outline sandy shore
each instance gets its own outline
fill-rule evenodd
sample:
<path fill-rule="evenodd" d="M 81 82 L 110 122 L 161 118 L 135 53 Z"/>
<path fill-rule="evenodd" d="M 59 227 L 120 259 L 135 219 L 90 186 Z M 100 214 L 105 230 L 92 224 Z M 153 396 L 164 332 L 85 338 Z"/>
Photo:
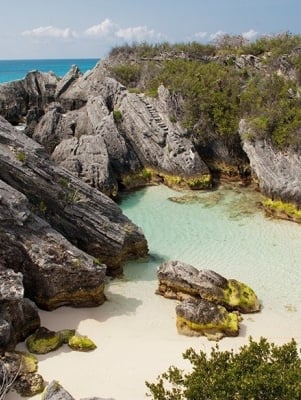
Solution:
<path fill-rule="evenodd" d="M 39 356 L 39 371 L 46 381 L 57 380 L 77 399 L 96 396 L 106 399 L 123 400 L 146 400 L 146 380 L 153 382 L 159 374 L 163 372 L 172 364 L 185 368 L 189 367 L 188 363 L 182 359 L 182 354 L 188 347 L 208 351 L 216 344 L 203 337 L 193 338 L 178 335 L 175 324 L 175 302 L 155 295 L 156 281 L 112 281 L 107 290 L 108 301 L 98 308 L 84 309 L 61 308 L 51 313 L 40 311 L 42 325 L 54 330 L 66 328 L 75 328 L 79 334 L 87 335 L 94 340 L 98 347 L 95 351 L 88 353 L 73 352 L 66 346 L 45 356 Z M 279 344 L 287 342 L 293 337 L 301 344 L 301 310 L 283 306 L 277 311 L 266 305 L 259 314 L 245 315 L 238 338 L 223 338 L 219 343 L 221 350 L 233 348 L 235 349 L 248 342 L 249 335 L 258 340 L 262 335 Z M 14 393 L 10 393 L 7 400 L 15 400 L 19 397 Z M 40 399 L 40 395 L 33 398 Z"/>

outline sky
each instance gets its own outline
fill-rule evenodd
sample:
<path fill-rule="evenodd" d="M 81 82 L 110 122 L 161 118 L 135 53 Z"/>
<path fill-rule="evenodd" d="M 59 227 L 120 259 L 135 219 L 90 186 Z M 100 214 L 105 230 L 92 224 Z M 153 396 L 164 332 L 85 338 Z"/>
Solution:
<path fill-rule="evenodd" d="M 290 32 L 294 34 L 301 34 L 301 0 L 295 0 L 0 0 L 1 7 L 0 22 L 0 59 L 94 58 L 102 58 L 115 46 L 127 43 L 146 41 L 153 43 L 167 41 L 172 43 L 179 42 L 198 41 L 202 43 L 209 43 L 221 34 L 242 35 L 249 40 L 254 40 L 261 35 L 272 35 L 283 32 Z"/>

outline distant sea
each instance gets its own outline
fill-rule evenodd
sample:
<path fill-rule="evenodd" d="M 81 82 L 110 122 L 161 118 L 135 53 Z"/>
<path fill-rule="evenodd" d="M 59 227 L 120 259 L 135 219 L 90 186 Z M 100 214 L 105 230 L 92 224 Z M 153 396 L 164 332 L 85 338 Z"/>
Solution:
<path fill-rule="evenodd" d="M 23 79 L 29 71 L 37 70 L 43 72 L 54 72 L 57 76 L 61 77 L 65 75 L 73 65 L 77 65 L 78 67 L 83 73 L 93 68 L 100 59 L 46 59 L 36 60 L 32 59 L 30 60 L 0 60 L 0 83 L 8 82 L 16 80 Z"/>

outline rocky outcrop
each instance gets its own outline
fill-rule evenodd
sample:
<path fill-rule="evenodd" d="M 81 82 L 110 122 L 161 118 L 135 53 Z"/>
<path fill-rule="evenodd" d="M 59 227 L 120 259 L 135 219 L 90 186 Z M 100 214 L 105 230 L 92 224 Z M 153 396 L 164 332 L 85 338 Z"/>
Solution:
<path fill-rule="evenodd" d="M 25 120 L 26 116 L 30 110 L 36 110 L 35 114 L 38 115 L 38 111 L 43 113 L 48 104 L 52 103 L 54 101 L 56 88 L 58 82 L 58 78 L 52 73 L 43 73 L 36 71 L 32 71 L 22 80 L 4 84 L 0 86 L 0 114 L 10 122 L 13 124 L 17 124 Z"/>
<path fill-rule="evenodd" d="M 159 283 L 156 293 L 170 299 L 176 299 L 182 302 L 176 306 L 177 324 L 177 328 L 179 333 L 190 336 L 195 336 L 204 335 L 210 340 L 219 340 L 225 336 L 237 336 L 239 333 L 240 312 L 245 313 L 255 312 L 260 310 L 260 304 L 258 299 L 253 290 L 243 283 L 233 279 L 227 279 L 213 271 L 209 270 L 198 270 L 192 266 L 179 261 L 168 261 L 161 264 L 157 272 Z"/>
<path fill-rule="evenodd" d="M 116 274 L 122 272 L 122 264 L 126 259 L 147 255 L 147 244 L 145 238 L 140 229 L 124 216 L 118 206 L 105 195 L 85 184 L 66 170 L 58 167 L 49 160 L 41 146 L 21 133 L 16 131 L 2 119 L 0 119 L 0 178 L 12 187 L 26 195 L 32 207 L 56 230 L 68 239 L 72 244 L 93 256 L 97 263 L 106 263 L 110 274 Z M 72 249 L 69 255 L 66 251 L 62 252 L 66 244 L 62 242 L 63 248 L 56 246 L 53 257 L 63 257 L 59 263 L 60 264 L 67 258 L 74 271 L 84 261 L 84 257 Z M 31 256 L 38 260 L 39 256 L 38 247 L 32 247 Z M 35 226 L 43 224 L 40 220 L 34 219 Z M 87 264 L 94 265 L 90 257 Z M 36 250 L 37 256 L 33 255 Z"/>
<path fill-rule="evenodd" d="M 252 289 L 245 284 L 234 279 L 227 279 L 213 271 L 209 270 L 198 270 L 192 266 L 179 261 L 167 261 L 160 265 L 157 273 L 159 285 L 156 293 L 162 295 L 167 298 L 182 300 L 188 298 L 204 299 L 212 303 L 224 306 L 227 310 L 236 310 L 243 313 L 248 313 L 260 311 L 260 303 L 256 295 Z"/>
<path fill-rule="evenodd" d="M 118 183 L 126 184 L 122 177 L 140 173 L 143 168 L 151 168 L 153 177 L 158 177 L 168 185 L 188 187 L 195 189 L 210 187 L 211 183 L 209 170 L 198 154 L 193 144 L 179 124 L 171 122 L 171 97 L 169 91 L 161 85 L 158 90 L 158 99 L 153 99 L 146 96 L 128 92 L 125 87 L 109 76 L 105 68 L 105 63 L 100 63 L 90 72 L 82 76 L 75 66 L 60 82 L 52 75 L 33 72 L 17 85 L 9 84 L 0 89 L 0 97 L 5 105 L 11 101 L 17 106 L 14 118 L 9 117 L 8 112 L 0 108 L 0 114 L 16 124 L 25 120 L 27 124 L 25 133 L 44 146 L 55 162 L 67 168 L 86 182 L 110 195 L 116 194 Z M 32 93 L 31 98 L 35 99 L 36 93 L 41 92 L 41 100 L 24 101 L 26 90 Z M 51 97 L 49 91 L 52 87 Z"/>
<path fill-rule="evenodd" d="M 4 269 L 1 265 L 0 274 L 0 353 L 9 349 L 13 349 L 18 342 L 23 340 L 41 324 L 36 306 L 30 301 L 24 298 L 24 290 L 22 282 L 22 277 L 21 273 L 16 273 L 9 269 Z"/>
<path fill-rule="evenodd" d="M 289 148 L 285 150 L 276 149 L 269 140 L 261 139 L 252 140 L 252 129 L 245 120 L 241 120 L 239 128 L 244 150 L 248 156 L 254 173 L 257 178 L 261 192 L 272 199 L 276 199 L 295 204 L 301 208 L 301 155 L 296 151 Z"/>
<path fill-rule="evenodd" d="M 178 333 L 190 336 L 197 336 L 204 335 L 210 340 L 219 340 L 225 336 L 238 336 L 239 332 L 239 318 L 237 314 L 229 312 L 223 307 L 202 299 L 185 299 L 183 302 L 176 306 L 177 324 Z"/>
<path fill-rule="evenodd" d="M 0 180 L 0 212 L 1 226 L 6 232 L 2 234 L 3 244 L 0 250 L 2 264 L 7 268 L 11 268 L 23 274 L 23 282 L 26 296 L 30 298 L 38 305 L 43 308 L 52 309 L 62 305 L 83 306 L 89 306 L 101 304 L 105 300 L 104 291 L 105 275 L 106 267 L 95 262 L 93 258 L 75 247 L 61 235 L 50 227 L 48 223 L 31 212 L 27 198 L 22 194 Z"/>

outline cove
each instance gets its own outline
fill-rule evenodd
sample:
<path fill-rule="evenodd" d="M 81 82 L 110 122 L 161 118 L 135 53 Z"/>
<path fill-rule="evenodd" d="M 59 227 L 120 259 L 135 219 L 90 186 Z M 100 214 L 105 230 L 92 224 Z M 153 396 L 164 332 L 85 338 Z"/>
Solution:
<path fill-rule="evenodd" d="M 286 314 L 290 310 L 297 310 L 301 300 L 300 286 L 301 282 L 300 264 L 301 260 L 301 226 L 290 222 L 267 219 L 259 205 L 262 198 L 260 194 L 252 189 L 235 186 L 223 188 L 212 192 L 176 192 L 164 186 L 157 186 L 144 189 L 124 196 L 121 205 L 124 213 L 143 229 L 149 244 L 150 260 L 145 263 L 130 263 L 126 266 L 125 275 L 134 280 L 142 277 L 155 278 L 155 270 L 159 263 L 168 259 L 177 259 L 191 264 L 199 269 L 212 269 L 226 277 L 243 281 L 252 286 L 261 300 L 264 307 L 272 307 L 278 312 Z"/>
<path fill-rule="evenodd" d="M 40 374 L 48 381 L 56 379 L 77 399 L 97 396 L 105 399 L 122 400 L 147 400 L 145 381 L 154 382 L 159 374 L 167 370 L 171 364 L 184 369 L 189 367 L 181 354 L 190 347 L 207 352 L 216 344 L 203 337 L 191 337 L 179 335 L 176 328 L 175 301 L 155 295 L 157 284 L 156 270 L 162 261 L 169 259 L 178 259 L 189 263 L 200 269 L 207 268 L 212 269 L 228 278 L 233 278 L 243 281 L 252 287 L 262 302 L 263 307 L 260 313 L 245 315 L 241 323 L 239 336 L 234 338 L 223 338 L 219 343 L 220 350 L 236 349 L 247 343 L 250 336 L 257 341 L 262 336 L 275 343 L 287 343 L 293 337 L 301 346 L 301 295 L 300 291 L 301 277 L 300 267 L 301 255 L 301 226 L 290 222 L 266 219 L 259 205 L 261 195 L 252 189 L 231 186 L 210 192 L 177 192 L 163 186 L 155 186 L 122 195 L 120 204 L 124 213 L 143 229 L 149 243 L 149 257 L 145 260 L 130 262 L 125 266 L 123 278 L 108 280 L 106 288 L 107 301 L 99 307 L 76 309 L 64 306 L 50 312 L 40 311 L 41 325 L 53 330 L 72 328 L 82 335 L 86 335 L 96 343 L 97 349 L 89 354 L 74 352 L 64 347 L 44 356 L 38 356 Z M 8 395 L 8 400 L 16 400 L 15 393 Z M 40 400 L 40 395 L 33 399 Z"/>

